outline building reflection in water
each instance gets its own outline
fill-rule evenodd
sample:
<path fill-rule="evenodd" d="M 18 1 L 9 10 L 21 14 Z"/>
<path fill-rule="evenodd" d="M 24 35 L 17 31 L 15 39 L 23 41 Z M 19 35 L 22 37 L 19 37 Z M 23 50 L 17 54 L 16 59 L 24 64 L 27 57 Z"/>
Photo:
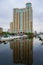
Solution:
<path fill-rule="evenodd" d="M 30 39 L 21 39 L 19 40 L 15 40 L 14 42 L 10 42 L 10 48 L 13 49 L 13 62 L 16 64 L 21 64 L 32 65 L 33 61 L 33 40 L 32 39 L 28 40 Z"/>

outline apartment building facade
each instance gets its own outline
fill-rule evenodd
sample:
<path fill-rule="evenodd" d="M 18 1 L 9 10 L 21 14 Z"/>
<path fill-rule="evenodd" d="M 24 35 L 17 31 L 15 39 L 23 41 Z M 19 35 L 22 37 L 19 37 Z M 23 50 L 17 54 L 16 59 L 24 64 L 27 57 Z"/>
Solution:
<path fill-rule="evenodd" d="M 33 30 L 33 25 L 32 27 L 33 21 L 33 17 L 32 12 L 33 14 L 32 9 L 32 4 L 30 3 L 26 3 L 26 8 L 18 9 L 20 8 L 14 8 L 13 11 L 13 30 L 11 30 L 15 33 L 22 32 L 26 33 L 34 31 Z"/>

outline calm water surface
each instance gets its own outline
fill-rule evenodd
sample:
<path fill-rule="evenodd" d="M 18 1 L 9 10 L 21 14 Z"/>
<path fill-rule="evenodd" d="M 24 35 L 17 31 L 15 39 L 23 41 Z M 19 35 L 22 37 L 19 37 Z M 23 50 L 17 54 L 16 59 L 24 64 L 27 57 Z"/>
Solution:
<path fill-rule="evenodd" d="M 12 41 L 8 41 L 6 44 L 2 43 L 0 43 L 0 65 L 43 65 L 43 45 L 41 41 L 37 38 L 35 39 L 36 38 L 32 39 L 16 39 Z"/>

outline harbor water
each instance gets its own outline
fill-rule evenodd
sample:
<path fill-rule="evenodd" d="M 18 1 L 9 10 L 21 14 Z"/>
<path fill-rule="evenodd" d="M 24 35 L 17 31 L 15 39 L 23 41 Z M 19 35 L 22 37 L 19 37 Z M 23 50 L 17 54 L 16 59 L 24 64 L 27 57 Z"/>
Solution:
<path fill-rule="evenodd" d="M 43 65 L 43 43 L 40 39 L 39 41 L 39 38 L 35 38 L 31 39 L 15 39 L 11 41 L 7 41 L 6 43 L 3 42 L 2 44 L 0 41 L 0 65 Z"/>

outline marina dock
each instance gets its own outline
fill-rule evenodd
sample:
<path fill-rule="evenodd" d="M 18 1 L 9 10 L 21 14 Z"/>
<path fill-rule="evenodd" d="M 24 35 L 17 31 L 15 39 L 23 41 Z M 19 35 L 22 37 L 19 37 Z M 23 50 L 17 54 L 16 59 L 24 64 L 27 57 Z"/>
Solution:
<path fill-rule="evenodd" d="M 23 35 L 21 36 L 16 36 L 4 37 L 0 38 L 0 42 L 7 41 L 8 41 L 20 38 L 26 38 L 27 36 L 28 35 Z"/>

